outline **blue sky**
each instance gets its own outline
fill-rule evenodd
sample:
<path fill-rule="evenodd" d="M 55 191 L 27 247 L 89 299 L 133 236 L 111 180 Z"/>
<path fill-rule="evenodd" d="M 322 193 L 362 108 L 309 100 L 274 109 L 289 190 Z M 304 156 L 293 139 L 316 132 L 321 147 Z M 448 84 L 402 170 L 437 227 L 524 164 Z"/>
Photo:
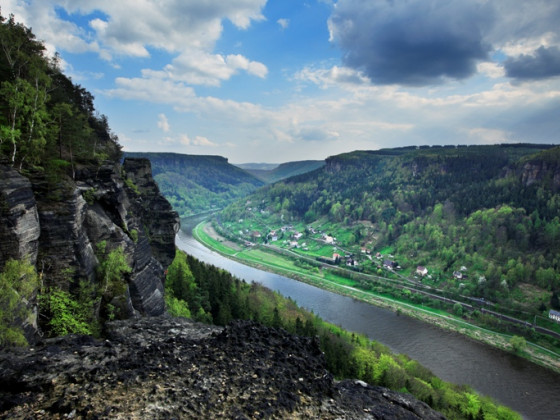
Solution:
<path fill-rule="evenodd" d="M 264 162 L 277 163 L 308 159 L 321 159 L 344 152 L 413 145 L 458 144 L 488 144 L 508 142 L 560 143 L 560 2 L 553 0 L 262 0 L 1 0 L 2 15 L 14 14 L 17 20 L 29 26 L 50 52 L 60 52 L 64 73 L 94 94 L 97 111 L 106 115 L 125 150 L 222 155 L 233 163 Z"/>

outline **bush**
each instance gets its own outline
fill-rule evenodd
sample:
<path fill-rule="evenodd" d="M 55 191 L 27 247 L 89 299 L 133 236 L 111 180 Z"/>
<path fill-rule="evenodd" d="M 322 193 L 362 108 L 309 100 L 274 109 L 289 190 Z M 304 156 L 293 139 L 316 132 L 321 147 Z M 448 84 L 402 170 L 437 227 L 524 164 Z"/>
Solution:
<path fill-rule="evenodd" d="M 41 301 L 42 310 L 50 315 L 50 319 L 48 323 L 52 335 L 61 336 L 75 333 L 89 335 L 93 334 L 93 328 L 89 321 L 91 314 L 91 305 L 85 305 L 72 297 L 69 293 L 59 289 L 53 289 L 47 294 L 42 296 Z"/>
<path fill-rule="evenodd" d="M 17 345 L 27 345 L 20 323 L 30 316 L 31 312 L 28 308 L 28 302 L 32 297 L 38 286 L 38 278 L 33 265 L 26 261 L 8 260 L 2 273 L 0 273 L 0 346 Z"/>

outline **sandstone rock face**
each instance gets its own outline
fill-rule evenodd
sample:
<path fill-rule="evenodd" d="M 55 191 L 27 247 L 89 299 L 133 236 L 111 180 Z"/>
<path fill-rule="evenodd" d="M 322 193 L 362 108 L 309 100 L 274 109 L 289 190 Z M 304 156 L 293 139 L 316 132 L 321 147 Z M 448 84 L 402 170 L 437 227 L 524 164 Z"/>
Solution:
<path fill-rule="evenodd" d="M 186 418 L 231 418 L 240 419 L 261 418 L 380 419 L 413 419 L 444 420 L 443 416 L 411 396 L 351 380 L 336 382 L 326 369 L 325 360 L 315 340 L 289 335 L 285 330 L 264 327 L 249 321 L 237 321 L 224 329 L 167 317 L 154 317 L 108 323 L 108 340 L 98 341 L 88 337 L 74 336 L 48 340 L 33 349 L 0 354 L 0 417 L 13 419 L 36 418 L 122 418 L 151 419 Z"/>
<path fill-rule="evenodd" d="M 36 261 L 38 250 L 38 242 L 40 231 L 39 218 L 35 198 L 29 180 L 8 166 L 0 165 L 0 270 L 8 259 L 27 259 L 34 265 Z"/>
<path fill-rule="evenodd" d="M 175 249 L 174 240 L 180 225 L 180 221 L 176 212 L 172 209 L 171 205 L 160 192 L 158 187 L 152 176 L 150 160 L 143 158 L 125 158 L 123 165 L 126 179 L 136 186 L 141 195 L 141 199 L 137 201 L 135 209 L 137 214 L 145 224 L 150 236 L 150 244 L 155 256 L 164 266 L 168 266 L 172 261 L 175 255 Z M 130 188 L 127 192 L 131 193 Z"/>
<path fill-rule="evenodd" d="M 121 247 L 132 271 L 124 280 L 127 284 L 125 316 L 145 315 L 152 316 L 164 314 L 163 284 L 165 268 L 171 263 L 175 252 L 174 238 L 179 228 L 179 218 L 161 194 L 151 175 L 150 161 L 143 159 L 127 164 L 124 171 L 120 164 L 108 163 L 98 168 L 90 167 L 77 168 L 75 180 L 65 179 L 54 186 L 41 174 L 33 174 L 29 179 L 7 166 L 0 166 L 0 269 L 8 258 L 28 258 L 35 264 L 46 286 L 70 290 L 78 285 L 80 281 L 97 282 L 96 269 L 99 263 L 97 245 L 104 240 L 108 251 Z M 123 174 L 127 175 L 131 181 L 126 183 Z"/>
<path fill-rule="evenodd" d="M 522 182 L 526 187 L 539 182 L 546 181 L 549 187 L 554 191 L 560 191 L 560 162 L 549 162 L 541 160 L 536 160 L 534 161 L 528 162 L 521 168 L 521 178 Z"/>

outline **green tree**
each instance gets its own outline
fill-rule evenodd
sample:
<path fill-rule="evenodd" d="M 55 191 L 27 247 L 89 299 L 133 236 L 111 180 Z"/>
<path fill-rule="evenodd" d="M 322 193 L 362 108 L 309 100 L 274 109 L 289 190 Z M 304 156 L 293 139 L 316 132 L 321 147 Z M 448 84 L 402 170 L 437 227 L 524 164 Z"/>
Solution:
<path fill-rule="evenodd" d="M 515 353 L 520 353 L 526 348 L 527 344 L 525 338 L 520 336 L 513 336 L 509 341 L 510 344 L 512 348 Z"/>
<path fill-rule="evenodd" d="M 456 315 L 460 317 L 463 315 L 463 306 L 459 303 L 455 303 L 453 307 L 453 310 Z"/>
<path fill-rule="evenodd" d="M 123 248 L 119 247 L 109 252 L 106 249 L 107 245 L 105 241 L 101 241 L 97 246 L 100 257 L 100 263 L 97 269 L 98 277 L 102 293 L 104 296 L 109 297 L 121 296 L 125 293 L 127 284 L 124 275 L 132 271 L 131 267 L 127 263 Z"/>
<path fill-rule="evenodd" d="M 8 260 L 2 273 L 0 273 L 0 346 L 15 345 L 26 345 L 27 343 L 20 324 L 30 316 L 31 312 L 28 307 L 29 303 L 38 287 L 38 278 L 34 266 L 25 261 L 13 260 Z"/>

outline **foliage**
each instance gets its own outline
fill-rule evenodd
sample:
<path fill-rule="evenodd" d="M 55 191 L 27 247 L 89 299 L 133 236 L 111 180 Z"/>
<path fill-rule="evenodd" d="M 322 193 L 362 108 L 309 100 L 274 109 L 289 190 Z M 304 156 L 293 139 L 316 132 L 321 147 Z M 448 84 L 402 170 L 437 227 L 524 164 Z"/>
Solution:
<path fill-rule="evenodd" d="M 4 159 L 20 169 L 32 168 L 46 171 L 49 180 L 55 183 L 60 180 L 58 170 L 67 169 L 61 165 L 51 164 L 55 161 L 67 163 L 68 175 L 74 177 L 77 163 L 99 164 L 104 159 L 117 159 L 120 155 L 120 147 L 117 142 L 117 138 L 109 129 L 106 117 L 97 115 L 93 103 L 93 96 L 80 86 L 75 84 L 59 70 L 59 56 L 52 58 L 47 57 L 45 46 L 37 40 L 31 30 L 23 25 L 15 22 L 14 16 L 7 18 L 0 16 L 0 118 L 0 158 Z M 51 169 L 55 171 L 54 176 L 50 176 Z"/>
<path fill-rule="evenodd" d="M 520 353 L 526 348 L 527 344 L 525 338 L 516 335 L 511 338 L 509 342 L 512 348 L 515 353 Z"/>
<path fill-rule="evenodd" d="M 112 296 L 119 296 L 124 294 L 126 290 L 126 282 L 124 278 L 124 275 L 133 271 L 127 262 L 122 246 L 108 252 L 105 240 L 97 244 L 98 255 L 100 256 L 100 262 L 97 269 L 98 271 L 98 277 L 103 295 Z"/>
<path fill-rule="evenodd" d="M 124 181 L 128 188 L 130 188 L 136 195 L 140 195 L 140 192 L 138 187 L 130 178 L 126 177 L 125 176 Z"/>
<path fill-rule="evenodd" d="M 48 325 L 50 329 L 50 335 L 59 336 L 70 334 L 83 334 L 90 335 L 95 332 L 95 326 L 93 320 L 93 310 L 95 299 L 91 296 L 80 296 L 81 299 L 74 298 L 70 293 L 60 289 L 53 289 L 41 296 L 41 312 L 49 318 Z"/>
<path fill-rule="evenodd" d="M 38 277 L 33 266 L 29 262 L 16 260 L 8 260 L 5 265 L 3 270 L 0 274 L 0 347 L 11 345 L 26 345 L 27 341 L 24 336 L 20 324 L 29 316 L 31 312 L 28 308 L 28 303 L 32 298 L 38 287 Z"/>
<path fill-rule="evenodd" d="M 96 190 L 95 188 L 91 188 L 83 192 L 82 195 L 85 200 L 89 205 L 93 205 L 95 201 L 96 197 L 95 198 Z"/>
<path fill-rule="evenodd" d="M 167 312 L 174 317 L 178 317 L 191 318 L 192 316 L 187 303 L 183 300 L 178 299 L 170 293 L 166 293 L 165 300 Z"/>
<path fill-rule="evenodd" d="M 127 282 L 125 276 L 133 270 L 128 263 L 122 247 L 118 247 L 108 252 L 106 242 L 103 241 L 97 244 L 97 253 L 100 261 L 97 267 L 97 273 L 99 284 L 99 293 L 101 297 L 101 314 L 107 319 L 111 320 L 121 315 L 119 311 L 119 306 L 115 306 L 115 298 L 122 301 L 127 289 Z"/>

